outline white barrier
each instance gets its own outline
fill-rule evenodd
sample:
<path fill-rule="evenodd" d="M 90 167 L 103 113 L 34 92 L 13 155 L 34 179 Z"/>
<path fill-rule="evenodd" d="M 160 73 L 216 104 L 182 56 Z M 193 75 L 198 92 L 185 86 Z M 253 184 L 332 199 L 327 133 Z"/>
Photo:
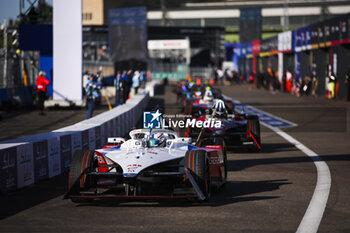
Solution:
<path fill-rule="evenodd" d="M 104 145 L 108 137 L 117 136 L 125 136 L 137 123 L 140 118 L 141 120 L 143 110 L 146 106 L 150 98 L 154 93 L 154 88 L 160 83 L 157 81 L 153 81 L 147 84 L 145 91 L 134 96 L 123 105 L 116 107 L 109 111 L 100 114 L 92 118 L 80 122 L 54 131 L 16 139 L 0 143 L 0 193 L 5 193 L 58 175 L 69 170 L 71 159 L 75 151 L 79 149 L 85 150 L 99 148 Z"/>

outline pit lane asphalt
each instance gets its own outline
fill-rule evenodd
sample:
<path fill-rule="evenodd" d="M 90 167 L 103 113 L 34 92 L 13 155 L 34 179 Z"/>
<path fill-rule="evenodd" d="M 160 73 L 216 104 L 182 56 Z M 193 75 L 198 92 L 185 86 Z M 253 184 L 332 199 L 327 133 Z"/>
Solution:
<path fill-rule="evenodd" d="M 132 202 L 126 203 L 102 202 L 92 205 L 78 205 L 62 198 L 67 186 L 67 174 L 31 186 L 5 196 L 1 196 L 0 223 L 0 232 L 109 232 L 295 232 L 304 215 L 314 191 L 317 176 L 314 164 L 307 156 L 270 130 L 262 126 L 262 152 L 254 154 L 246 153 L 242 151 L 229 154 L 228 179 L 226 186 L 213 196 L 209 203 L 171 202 Z M 332 101 L 309 97 L 297 98 L 288 94 L 280 93 L 274 95 L 264 90 L 250 90 L 245 86 L 234 86 L 230 87 L 220 87 L 223 93 L 240 101 L 298 124 L 295 128 L 282 129 L 320 155 L 328 164 L 332 177 L 331 191 L 325 212 L 318 232 L 350 232 L 350 224 L 348 220 L 350 215 L 349 202 L 350 155 L 349 104 L 341 101 Z M 178 112 L 176 99 L 169 86 L 162 92 L 158 93 L 152 101 L 152 104 L 164 105 L 167 114 Z"/>
<path fill-rule="evenodd" d="M 87 109 L 83 107 L 67 108 L 59 108 L 53 107 L 45 110 L 44 115 L 40 115 L 38 110 L 35 110 L 35 108 L 23 110 L 16 111 L 5 114 L 4 118 L 0 122 L 0 142 L 5 141 L 36 134 L 45 133 L 77 123 L 86 119 L 87 115 Z M 97 105 L 92 115 L 95 116 L 107 110 L 108 110 L 108 106 L 104 102 L 100 105 Z"/>

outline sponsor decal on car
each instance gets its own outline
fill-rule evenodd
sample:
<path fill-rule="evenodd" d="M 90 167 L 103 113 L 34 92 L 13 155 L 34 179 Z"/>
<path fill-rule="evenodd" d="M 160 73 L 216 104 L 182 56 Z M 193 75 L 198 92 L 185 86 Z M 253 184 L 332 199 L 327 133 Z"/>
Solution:
<path fill-rule="evenodd" d="M 214 165 L 215 164 L 216 165 L 221 163 L 220 159 L 218 158 L 220 157 L 211 157 L 207 158 L 209 159 L 209 164 Z"/>
<path fill-rule="evenodd" d="M 138 164 L 131 164 L 127 165 L 128 169 L 130 167 L 136 167 L 134 168 L 142 167 L 142 165 Z"/>

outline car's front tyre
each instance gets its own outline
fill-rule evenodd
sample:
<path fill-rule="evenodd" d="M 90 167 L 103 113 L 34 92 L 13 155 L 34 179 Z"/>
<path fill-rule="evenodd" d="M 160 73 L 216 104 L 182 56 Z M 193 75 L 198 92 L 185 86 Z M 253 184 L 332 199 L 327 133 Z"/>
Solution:
<path fill-rule="evenodd" d="M 205 200 L 209 200 L 211 193 L 211 182 L 210 175 L 209 162 L 208 160 L 206 151 L 202 150 L 192 150 L 186 152 L 185 161 L 185 166 L 189 171 L 192 175 L 195 181 L 199 187 L 205 197 Z"/>
<path fill-rule="evenodd" d="M 90 177 L 89 177 L 85 174 L 82 175 L 83 172 L 87 173 L 93 170 L 95 157 L 94 159 L 94 152 L 93 150 L 89 150 L 85 151 L 77 150 L 75 152 L 71 162 L 71 164 L 69 176 L 69 189 L 71 190 L 71 194 L 74 195 L 78 195 L 81 190 L 88 189 L 91 185 L 92 181 Z M 76 197 L 72 197 L 71 200 L 78 203 L 87 202 L 91 200 L 92 199 Z"/>

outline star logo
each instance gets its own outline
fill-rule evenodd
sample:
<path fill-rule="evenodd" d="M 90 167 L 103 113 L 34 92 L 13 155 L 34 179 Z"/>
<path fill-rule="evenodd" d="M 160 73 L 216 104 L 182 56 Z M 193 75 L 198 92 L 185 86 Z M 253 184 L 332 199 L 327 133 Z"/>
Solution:
<path fill-rule="evenodd" d="M 158 109 L 155 113 L 152 113 L 153 118 L 152 118 L 151 122 L 152 122 L 162 115 L 161 112 L 160 114 Z"/>
<path fill-rule="evenodd" d="M 161 116 L 163 114 L 158 111 L 160 110 L 155 111 L 157 112 L 144 112 L 144 118 L 143 127 L 147 129 L 160 129 L 161 127 Z"/>

